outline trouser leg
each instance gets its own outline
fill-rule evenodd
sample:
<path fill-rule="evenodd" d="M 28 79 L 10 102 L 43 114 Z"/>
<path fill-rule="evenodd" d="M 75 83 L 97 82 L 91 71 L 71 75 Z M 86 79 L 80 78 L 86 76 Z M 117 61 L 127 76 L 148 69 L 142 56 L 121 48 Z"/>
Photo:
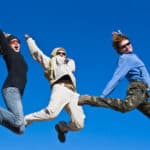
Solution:
<path fill-rule="evenodd" d="M 24 132 L 25 127 L 24 126 L 24 118 L 22 104 L 21 96 L 19 91 L 18 88 L 12 87 L 8 87 L 3 90 L 3 96 L 5 103 L 7 107 L 7 110 L 1 107 L 0 108 L 0 122 L 1 124 L 14 132 L 19 134 Z"/>
<path fill-rule="evenodd" d="M 140 105 L 139 105 L 137 109 L 149 118 L 150 118 L 150 101 L 147 101 L 145 102 Z"/>
<path fill-rule="evenodd" d="M 94 106 L 105 107 L 113 109 L 117 111 L 124 112 L 125 112 L 129 111 L 135 108 L 141 104 L 142 103 L 146 101 L 147 95 L 147 89 L 146 85 L 141 82 L 131 82 L 127 91 L 127 95 L 125 100 L 122 100 L 118 98 L 109 98 L 93 97 L 95 96 L 90 97 L 86 103 L 87 104 Z"/>
<path fill-rule="evenodd" d="M 25 116 L 25 121 L 26 125 L 31 124 L 33 122 L 42 121 L 51 120 L 55 118 L 61 111 L 68 102 L 66 98 L 66 92 L 64 92 L 64 87 L 59 85 L 54 85 L 52 89 L 51 95 L 49 103 L 47 107 L 39 111 L 29 114 Z"/>
<path fill-rule="evenodd" d="M 103 98 L 101 97 L 93 96 L 85 95 L 81 95 L 79 98 L 78 105 L 85 105 L 85 104 L 93 106 L 102 107 L 108 107 L 108 104 L 102 101 Z"/>
<path fill-rule="evenodd" d="M 70 92 L 70 96 L 69 100 L 70 99 L 69 103 L 65 106 L 65 110 L 66 110 L 70 117 L 70 121 L 68 123 L 64 122 L 60 122 L 59 125 L 62 131 L 76 131 L 82 129 L 84 126 L 84 121 L 85 117 L 82 107 L 78 105 L 78 97 L 79 97 L 77 93 Z"/>

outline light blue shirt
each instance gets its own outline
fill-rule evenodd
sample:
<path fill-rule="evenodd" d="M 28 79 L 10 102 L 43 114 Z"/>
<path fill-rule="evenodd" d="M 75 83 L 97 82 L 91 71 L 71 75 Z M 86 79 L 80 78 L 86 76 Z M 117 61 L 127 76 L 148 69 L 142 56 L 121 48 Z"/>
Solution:
<path fill-rule="evenodd" d="M 108 83 L 106 87 L 102 93 L 101 97 L 107 97 L 115 88 L 118 84 L 121 79 L 125 77 L 126 77 L 129 82 L 131 82 L 133 80 L 138 80 L 142 81 L 147 84 L 150 89 L 150 77 L 148 72 L 143 62 L 139 59 L 137 55 L 133 53 L 126 53 L 128 54 L 124 54 L 120 55 L 118 62 L 118 66 L 114 73 L 112 78 Z"/>

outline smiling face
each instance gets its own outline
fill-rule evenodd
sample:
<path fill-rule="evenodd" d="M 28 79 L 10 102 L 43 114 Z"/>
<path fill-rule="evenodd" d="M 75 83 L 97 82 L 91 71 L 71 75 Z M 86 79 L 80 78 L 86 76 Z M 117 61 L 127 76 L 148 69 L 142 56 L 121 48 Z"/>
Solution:
<path fill-rule="evenodd" d="M 117 52 L 117 53 L 121 54 L 125 53 L 129 53 L 133 51 L 133 48 L 131 43 L 129 39 L 126 35 L 121 34 L 117 32 L 112 32 L 112 44 L 114 48 Z"/>
<path fill-rule="evenodd" d="M 122 40 L 119 44 L 118 49 L 119 54 L 120 53 L 128 53 L 133 51 L 132 45 L 130 41 L 127 39 Z"/>
<path fill-rule="evenodd" d="M 19 43 L 18 39 L 11 39 L 13 40 L 9 41 L 9 45 L 15 52 L 19 52 L 20 50 L 20 41 Z"/>
<path fill-rule="evenodd" d="M 66 53 L 63 49 L 59 49 L 56 54 L 57 55 L 58 55 L 62 57 L 66 57 Z"/>

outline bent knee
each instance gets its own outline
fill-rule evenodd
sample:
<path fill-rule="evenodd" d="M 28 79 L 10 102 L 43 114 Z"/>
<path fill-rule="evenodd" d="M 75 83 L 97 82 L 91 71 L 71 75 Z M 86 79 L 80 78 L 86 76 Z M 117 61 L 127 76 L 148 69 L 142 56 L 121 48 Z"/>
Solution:
<path fill-rule="evenodd" d="M 48 119 L 51 120 L 55 118 L 57 118 L 55 117 L 59 114 L 57 113 L 55 113 L 57 112 L 51 109 L 46 108 L 45 111 L 46 114 Z"/>
<path fill-rule="evenodd" d="M 76 130 L 80 130 L 80 129 L 84 128 L 84 120 L 80 121 L 75 121 L 74 123 Z"/>
<path fill-rule="evenodd" d="M 18 134 L 23 134 L 25 130 L 25 126 L 22 124 L 20 125 L 16 125 L 18 126 L 14 127 L 14 132 Z"/>
<path fill-rule="evenodd" d="M 19 134 L 23 134 L 25 130 L 20 128 L 19 129 L 17 133 Z"/>

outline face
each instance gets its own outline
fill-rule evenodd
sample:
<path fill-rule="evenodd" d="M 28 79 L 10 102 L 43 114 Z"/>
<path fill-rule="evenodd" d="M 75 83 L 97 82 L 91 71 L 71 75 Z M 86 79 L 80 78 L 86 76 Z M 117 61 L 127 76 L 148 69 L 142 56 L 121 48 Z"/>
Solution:
<path fill-rule="evenodd" d="M 9 42 L 9 45 L 15 52 L 19 52 L 20 50 L 20 43 L 17 39 L 13 39 Z"/>
<path fill-rule="evenodd" d="M 58 55 L 62 57 L 66 57 L 66 55 L 65 51 L 64 51 L 60 49 L 60 50 L 57 51 L 56 55 Z"/>
<path fill-rule="evenodd" d="M 127 39 L 125 39 L 121 41 L 119 47 L 119 51 L 118 49 L 119 53 L 128 53 L 133 51 L 132 45 L 131 44 L 129 40 Z"/>

